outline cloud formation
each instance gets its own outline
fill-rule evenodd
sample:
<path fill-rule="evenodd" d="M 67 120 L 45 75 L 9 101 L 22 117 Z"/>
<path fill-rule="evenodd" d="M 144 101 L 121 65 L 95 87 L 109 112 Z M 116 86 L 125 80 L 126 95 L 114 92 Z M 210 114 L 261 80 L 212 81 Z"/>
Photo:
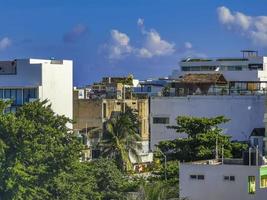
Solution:
<path fill-rule="evenodd" d="M 87 26 L 86 26 L 82 24 L 77 24 L 79 25 L 74 26 L 69 32 L 65 33 L 63 37 L 63 41 L 66 43 L 71 43 L 75 42 L 81 37 L 87 34 L 88 33 L 88 29 Z"/>
<path fill-rule="evenodd" d="M 120 32 L 117 30 L 114 29 L 110 31 L 111 37 L 111 43 L 109 46 L 109 58 L 112 59 L 120 59 L 129 54 L 133 51 L 133 47 L 131 47 L 130 43 L 130 39 L 128 35 L 124 33 Z"/>
<path fill-rule="evenodd" d="M 240 12 L 233 12 L 228 8 L 224 6 L 217 8 L 217 12 L 220 23 L 227 27 L 229 30 L 233 30 L 237 31 L 251 39 L 254 44 L 258 46 L 267 46 L 267 16 L 250 16 Z"/>
<path fill-rule="evenodd" d="M 155 30 L 151 29 L 150 31 L 146 31 L 143 33 L 145 36 L 145 40 L 143 46 L 140 50 L 139 52 L 139 56 L 145 58 L 150 58 L 156 56 L 164 56 L 173 54 L 175 51 L 175 44 L 162 39 L 159 33 Z"/>
<path fill-rule="evenodd" d="M 6 37 L 5 37 L 1 39 L 0 40 L 0 50 L 4 50 L 11 46 L 12 42 L 10 38 Z"/>
<path fill-rule="evenodd" d="M 139 18 L 137 21 L 137 25 L 141 28 L 141 32 L 143 36 L 143 41 L 140 47 L 135 47 L 130 44 L 130 37 L 125 33 L 123 33 L 115 29 L 111 30 L 111 38 L 110 43 L 106 46 L 109 50 L 109 56 L 107 56 L 111 59 L 120 59 L 125 57 L 126 56 L 131 55 L 143 58 L 151 58 L 157 56 L 165 56 L 173 54 L 175 51 L 175 44 L 162 39 L 160 35 L 156 30 L 152 29 L 148 31 L 145 28 L 144 23 L 144 19 Z"/>

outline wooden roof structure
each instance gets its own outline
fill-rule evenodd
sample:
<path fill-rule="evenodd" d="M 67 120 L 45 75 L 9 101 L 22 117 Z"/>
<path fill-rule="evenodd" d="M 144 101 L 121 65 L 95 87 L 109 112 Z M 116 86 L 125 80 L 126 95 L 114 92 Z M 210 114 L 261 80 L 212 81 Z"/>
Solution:
<path fill-rule="evenodd" d="M 183 83 L 204 84 L 227 84 L 227 81 L 223 75 L 224 74 L 218 73 L 210 73 L 200 74 L 202 73 L 196 74 L 198 73 L 194 74 L 188 73 L 190 74 L 185 74 L 180 80 L 179 82 Z"/>

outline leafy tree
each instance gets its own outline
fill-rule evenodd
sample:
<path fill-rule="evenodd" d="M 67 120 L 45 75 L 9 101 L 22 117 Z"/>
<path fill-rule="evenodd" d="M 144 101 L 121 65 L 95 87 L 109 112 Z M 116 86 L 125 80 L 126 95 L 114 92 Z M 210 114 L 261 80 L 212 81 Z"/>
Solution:
<path fill-rule="evenodd" d="M 134 156 L 138 160 L 139 158 L 137 150 L 141 148 L 141 143 L 138 142 L 142 140 L 139 133 L 139 123 L 137 117 L 133 112 L 133 111 L 128 108 L 125 112 L 120 112 L 117 116 L 113 117 L 107 122 L 105 134 L 107 136 L 101 141 L 102 154 L 104 157 L 108 157 L 116 159 L 116 160 L 119 165 L 123 170 L 128 171 L 132 170 L 132 166 L 129 155 Z"/>
<path fill-rule="evenodd" d="M 22 200 L 23 199 L 31 200 L 46 199 L 94 199 L 97 194 L 95 177 L 86 175 L 87 171 L 80 159 L 81 146 L 77 140 L 76 136 L 66 127 L 66 123 L 72 123 L 69 119 L 63 116 L 55 115 L 47 101 L 37 101 L 32 103 L 26 104 L 19 109 L 16 113 L 2 114 L 8 103 L 0 102 L 0 177 L 0 195 L 2 199 Z"/>
<path fill-rule="evenodd" d="M 187 138 L 181 138 L 171 141 L 164 141 L 159 144 L 159 148 L 166 153 L 169 160 L 173 160 L 190 161 L 206 159 L 211 159 L 215 157 L 216 141 L 217 141 L 219 153 L 223 145 L 224 148 L 224 157 L 231 157 L 234 155 L 232 153 L 233 145 L 230 140 L 230 136 L 228 136 L 222 133 L 222 129 L 218 127 L 221 123 L 225 123 L 229 120 L 221 116 L 216 117 L 212 118 L 203 118 L 184 116 L 178 116 L 177 119 L 177 125 L 168 127 L 175 129 L 177 133 L 182 133 L 187 134 Z"/>
<path fill-rule="evenodd" d="M 97 189 L 100 193 L 101 197 L 101 199 L 105 200 L 114 199 L 125 199 L 126 197 L 125 193 L 130 190 L 135 190 L 136 186 L 134 182 L 130 182 L 127 177 L 126 178 L 118 168 L 114 160 L 101 158 L 101 159 L 96 160 L 89 163 L 88 164 L 90 169 L 89 173 L 95 176 L 95 177 L 97 184 Z"/>
<path fill-rule="evenodd" d="M 153 182 L 145 182 L 140 186 L 139 193 L 137 200 L 158 200 L 179 199 L 178 197 L 177 188 L 172 186 L 172 185 L 167 182 L 163 181 L 155 181 Z"/>

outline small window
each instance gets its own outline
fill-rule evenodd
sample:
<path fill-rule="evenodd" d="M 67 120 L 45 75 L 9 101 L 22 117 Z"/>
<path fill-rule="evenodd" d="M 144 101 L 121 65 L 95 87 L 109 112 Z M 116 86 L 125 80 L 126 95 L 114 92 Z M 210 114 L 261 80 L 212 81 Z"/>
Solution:
<path fill-rule="evenodd" d="M 197 179 L 197 175 L 190 175 L 190 179 Z"/>
<path fill-rule="evenodd" d="M 248 176 L 248 193 L 251 194 L 255 194 L 256 190 L 256 183 L 255 176 Z"/>
<path fill-rule="evenodd" d="M 198 175 L 197 178 L 198 176 L 198 180 L 204 180 L 204 175 Z"/>
<path fill-rule="evenodd" d="M 235 181 L 235 176 L 230 176 L 230 181 Z"/>
<path fill-rule="evenodd" d="M 261 188 L 267 188 L 267 175 L 263 175 L 259 178 L 261 178 Z"/>
<path fill-rule="evenodd" d="M 167 117 L 154 117 L 153 119 L 153 123 L 156 124 L 169 124 L 169 118 Z"/>
<path fill-rule="evenodd" d="M 235 181 L 235 176 L 224 176 L 224 181 Z"/>

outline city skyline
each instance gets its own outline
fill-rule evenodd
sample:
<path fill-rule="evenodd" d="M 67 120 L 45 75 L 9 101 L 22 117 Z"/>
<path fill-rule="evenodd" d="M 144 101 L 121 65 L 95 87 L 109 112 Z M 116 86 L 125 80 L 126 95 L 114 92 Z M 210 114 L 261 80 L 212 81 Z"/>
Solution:
<path fill-rule="evenodd" d="M 128 2 L 120 0 L 115 1 L 101 0 L 67 2 L 41 1 L 36 2 L 31 0 L 26 3 L 12 0 L 8 2 L 2 2 L 0 15 L 3 28 L 0 32 L 0 60 L 20 58 L 48 58 L 69 59 L 74 60 L 74 85 L 84 85 L 99 80 L 104 76 L 125 75 L 132 73 L 139 79 L 162 77 L 169 75 L 172 69 L 178 68 L 178 63 L 181 58 L 189 56 L 203 57 L 232 56 L 241 56 L 240 49 L 249 49 L 258 50 L 260 55 L 267 55 L 267 14 L 264 1 L 260 0 L 252 2 L 236 1 L 188 1 L 164 1 L 160 0 L 156 1 L 134 1 Z"/>

